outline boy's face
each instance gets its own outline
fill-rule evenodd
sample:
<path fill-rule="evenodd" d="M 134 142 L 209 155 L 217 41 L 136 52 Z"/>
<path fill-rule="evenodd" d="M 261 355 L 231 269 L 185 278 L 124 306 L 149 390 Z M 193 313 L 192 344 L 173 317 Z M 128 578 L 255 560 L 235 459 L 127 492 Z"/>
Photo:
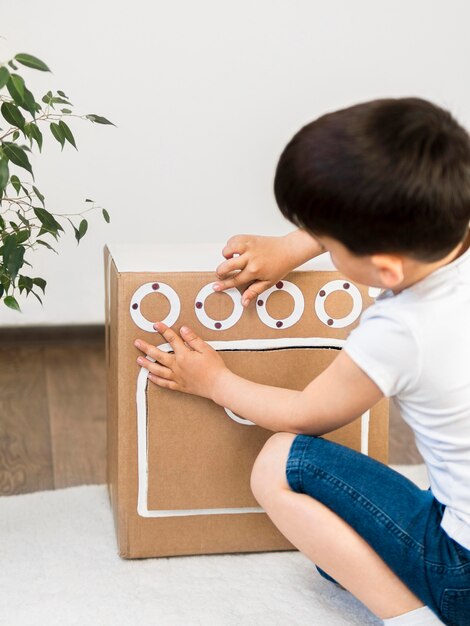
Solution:
<path fill-rule="evenodd" d="M 377 271 L 377 265 L 373 263 L 371 255 L 358 256 L 350 252 L 342 243 L 337 240 L 325 235 L 319 236 L 312 234 L 312 237 L 317 240 L 324 249 L 329 252 L 333 263 L 337 269 L 352 281 L 365 285 L 373 287 L 387 288 L 389 285 L 384 283 L 380 275 Z"/>
<path fill-rule="evenodd" d="M 369 286 L 385 289 L 390 289 L 396 294 L 423 278 L 431 272 L 451 261 L 465 252 L 470 246 L 470 230 L 465 240 L 459 244 L 445 257 L 432 263 L 418 261 L 402 254 L 385 254 L 381 253 L 359 256 L 354 254 L 339 241 L 326 235 L 319 236 L 309 233 L 330 254 L 332 261 L 338 270 L 353 281 Z"/>

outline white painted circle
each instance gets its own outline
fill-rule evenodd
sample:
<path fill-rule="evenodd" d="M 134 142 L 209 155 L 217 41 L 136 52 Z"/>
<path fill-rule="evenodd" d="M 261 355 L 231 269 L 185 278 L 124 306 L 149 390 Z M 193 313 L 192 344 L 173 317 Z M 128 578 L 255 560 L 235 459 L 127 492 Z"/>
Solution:
<path fill-rule="evenodd" d="M 130 301 L 130 313 L 133 320 L 137 326 L 148 332 L 158 332 L 152 325 L 157 321 L 161 321 L 168 326 L 172 326 L 177 320 L 179 316 L 181 307 L 179 297 L 173 288 L 164 283 L 153 281 L 142 285 L 135 291 Z M 150 321 L 142 315 L 140 308 L 141 302 L 145 296 L 153 293 L 160 293 L 166 297 L 170 304 L 170 312 L 164 320 L 158 320 Z"/>
<path fill-rule="evenodd" d="M 251 421 L 244 418 L 242 418 L 237 415 L 230 410 L 224 407 L 224 409 L 228 416 L 233 420 L 238 423 L 245 425 L 256 425 L 255 423 Z"/>
<path fill-rule="evenodd" d="M 346 280 L 334 280 L 325 284 L 318 292 L 315 301 L 315 310 L 318 317 L 324 324 L 331 328 L 343 328 L 353 323 L 359 316 L 362 310 L 362 297 L 360 292 L 356 286 Z M 331 318 L 326 312 L 325 307 L 325 303 L 327 296 L 336 291 L 342 291 L 351 296 L 353 305 L 350 313 L 342 318 Z"/>
<path fill-rule="evenodd" d="M 257 312 L 260 319 L 267 326 L 278 330 L 288 328 L 296 323 L 302 316 L 304 309 L 304 298 L 302 293 L 298 286 L 288 281 L 280 281 L 260 294 L 257 299 Z M 281 320 L 273 318 L 267 311 L 266 303 L 270 295 L 276 291 L 285 291 L 293 297 L 294 301 L 294 310 L 289 316 Z"/>
<path fill-rule="evenodd" d="M 243 313 L 243 307 L 241 303 L 241 296 L 239 291 L 235 288 L 230 288 L 226 290 L 218 292 L 214 291 L 213 286 L 215 281 L 204 286 L 198 293 L 195 300 L 195 311 L 199 320 L 203 325 L 212 330 L 225 330 L 231 327 L 237 323 Z M 222 293 L 226 294 L 232 299 L 234 307 L 230 316 L 223 320 L 215 320 L 208 316 L 205 310 L 204 304 L 207 297 L 215 293 Z"/>

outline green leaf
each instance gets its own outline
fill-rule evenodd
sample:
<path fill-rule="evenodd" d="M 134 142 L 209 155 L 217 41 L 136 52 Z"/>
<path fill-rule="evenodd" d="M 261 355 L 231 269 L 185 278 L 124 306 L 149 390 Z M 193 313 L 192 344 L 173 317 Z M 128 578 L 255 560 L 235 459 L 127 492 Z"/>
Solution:
<path fill-rule="evenodd" d="M 4 87 L 8 81 L 10 74 L 8 70 L 5 66 L 1 66 L 3 67 L 0 67 L 0 89 Z"/>
<path fill-rule="evenodd" d="M 36 277 L 32 279 L 33 284 L 34 284 L 38 286 L 42 289 L 44 295 L 47 282 L 42 278 Z"/>
<path fill-rule="evenodd" d="M 2 197 L 3 193 L 4 190 L 8 182 L 9 176 L 8 161 L 4 158 L 0 158 L 0 198 Z"/>
<path fill-rule="evenodd" d="M 44 197 L 42 193 L 33 185 L 32 187 L 34 192 L 38 198 L 41 202 L 44 208 L 45 205 L 44 202 Z"/>
<path fill-rule="evenodd" d="M 9 66 L 15 70 L 19 69 L 18 68 L 14 63 L 13 60 L 9 60 L 8 63 Z"/>
<path fill-rule="evenodd" d="M 70 223 L 72 226 L 74 230 L 74 234 L 77 241 L 77 246 L 80 240 L 80 235 L 79 231 L 75 226 L 72 221 L 68 218 L 67 218 Z"/>
<path fill-rule="evenodd" d="M 13 250 L 9 256 L 8 261 L 6 267 L 10 275 L 12 280 L 14 281 L 17 275 L 20 268 L 22 267 L 25 250 L 24 246 L 19 245 Z"/>
<path fill-rule="evenodd" d="M 0 274 L 0 282 L 3 286 L 5 290 L 8 290 L 10 286 L 11 282 L 9 277 L 5 274 Z"/>
<path fill-rule="evenodd" d="M 39 301 L 42 305 L 43 304 L 42 299 L 33 291 L 30 292 L 34 295 L 35 295 L 35 296 Z"/>
<path fill-rule="evenodd" d="M 23 129 L 25 124 L 25 119 L 23 115 L 19 110 L 17 106 L 10 102 L 3 102 L 0 109 L 3 116 L 6 121 L 13 126 L 18 128 Z"/>
<path fill-rule="evenodd" d="M 41 106 L 36 102 L 34 97 L 32 93 L 25 87 L 24 92 L 23 102 L 17 105 L 29 112 L 34 119 L 36 118 L 36 113 L 41 110 Z"/>
<path fill-rule="evenodd" d="M 43 143 L 43 137 L 42 133 L 36 124 L 32 123 L 29 123 L 30 133 L 31 137 L 35 140 L 38 146 L 40 152 L 41 152 Z"/>
<path fill-rule="evenodd" d="M 59 103 L 64 104 L 71 105 L 74 106 L 69 101 L 62 98 L 57 97 L 53 97 L 51 100 L 52 103 Z"/>
<path fill-rule="evenodd" d="M 53 233 L 51 234 L 56 234 L 58 230 L 64 231 L 59 222 L 55 219 L 51 213 L 45 209 L 38 207 L 32 207 L 35 214 L 41 222 L 43 231 Z"/>
<path fill-rule="evenodd" d="M 52 134 L 55 138 L 61 145 L 62 149 L 63 149 L 65 142 L 65 137 L 62 128 L 56 123 L 51 121 L 50 125 L 50 129 Z"/>
<path fill-rule="evenodd" d="M 36 57 L 29 54 L 24 53 L 20 53 L 15 55 L 14 59 L 19 63 L 23 65 L 37 70 L 44 71 L 51 71 L 45 63 Z"/>
<path fill-rule="evenodd" d="M 57 254 L 58 254 L 56 250 L 48 243 L 39 239 L 36 239 L 35 243 L 37 243 L 44 246 L 53 251 Z"/>
<path fill-rule="evenodd" d="M 89 199 L 85 199 L 85 202 L 94 202 L 94 200 Z"/>
<path fill-rule="evenodd" d="M 10 183 L 12 184 L 16 191 L 17 195 L 19 194 L 21 187 L 21 183 L 19 179 L 16 175 L 12 175 L 10 179 Z"/>
<path fill-rule="evenodd" d="M 25 91 L 25 86 L 24 79 L 20 75 L 16 74 L 11 74 L 7 83 L 7 88 L 11 96 L 14 100 L 17 105 L 22 105 Z"/>
<path fill-rule="evenodd" d="M 11 308 L 20 312 L 21 312 L 21 310 L 18 303 L 14 297 L 12 296 L 5 296 L 4 301 L 5 305 Z"/>
<path fill-rule="evenodd" d="M 65 108 L 61 109 L 60 109 L 62 113 L 67 114 L 71 114 L 72 112 L 72 110 Z"/>
<path fill-rule="evenodd" d="M 23 242 L 28 240 L 30 236 L 30 230 L 20 230 L 18 234 L 18 243 L 23 243 Z"/>
<path fill-rule="evenodd" d="M 88 227 L 88 223 L 86 219 L 82 219 L 80 223 L 79 228 L 80 238 L 82 238 L 85 234 L 87 231 Z"/>
<path fill-rule="evenodd" d="M 4 293 L 4 288 L 2 284 L 0 284 L 0 297 L 1 299 Z"/>
<path fill-rule="evenodd" d="M 103 216 L 106 222 L 108 223 L 110 222 L 110 218 L 109 214 L 106 209 L 103 208 L 102 211 Z"/>
<path fill-rule="evenodd" d="M 26 154 L 23 148 L 13 143 L 8 142 L 4 142 L 3 147 L 4 152 L 8 159 L 18 166 L 23 168 L 30 172 L 34 181 L 34 175 L 30 163 Z"/>
<path fill-rule="evenodd" d="M 17 247 L 17 234 L 9 234 L 4 237 L 3 244 L 3 249 L 2 253 L 3 259 L 3 263 L 6 267 L 8 264 L 10 256 Z"/>
<path fill-rule="evenodd" d="M 64 92 L 60 90 L 58 90 L 57 93 L 61 96 L 65 98 L 68 98 L 68 96 L 66 96 Z"/>
<path fill-rule="evenodd" d="M 116 126 L 116 125 L 105 118 L 104 117 L 93 114 L 89 114 L 85 116 L 85 117 L 91 121 L 96 123 L 103 124 L 113 125 Z"/>
<path fill-rule="evenodd" d="M 19 278 L 18 283 L 18 287 L 20 290 L 20 295 L 25 288 L 29 294 L 33 287 L 33 281 L 31 277 L 20 275 Z"/>
<path fill-rule="evenodd" d="M 61 120 L 59 123 L 59 126 L 62 130 L 64 136 L 66 140 L 78 150 L 76 146 L 74 137 L 72 133 L 72 132 L 67 124 Z"/>
<path fill-rule="evenodd" d="M 18 138 L 20 134 L 18 130 L 14 131 L 12 137 L 13 141 L 16 141 Z"/>
<path fill-rule="evenodd" d="M 18 217 L 25 226 L 30 227 L 30 223 L 28 219 L 24 216 L 22 214 L 19 210 L 17 213 Z"/>

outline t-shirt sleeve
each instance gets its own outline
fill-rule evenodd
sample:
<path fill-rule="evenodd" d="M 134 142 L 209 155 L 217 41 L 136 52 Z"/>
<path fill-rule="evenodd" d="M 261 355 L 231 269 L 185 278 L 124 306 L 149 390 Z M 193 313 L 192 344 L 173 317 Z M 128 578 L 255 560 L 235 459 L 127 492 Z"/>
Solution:
<path fill-rule="evenodd" d="M 391 313 L 381 311 L 376 305 L 372 305 L 363 312 L 360 323 L 348 336 L 343 348 L 357 365 L 372 379 L 386 397 L 396 396 L 407 391 L 415 384 L 420 373 L 420 356 L 416 340 L 410 328 L 402 321 L 393 317 Z"/>

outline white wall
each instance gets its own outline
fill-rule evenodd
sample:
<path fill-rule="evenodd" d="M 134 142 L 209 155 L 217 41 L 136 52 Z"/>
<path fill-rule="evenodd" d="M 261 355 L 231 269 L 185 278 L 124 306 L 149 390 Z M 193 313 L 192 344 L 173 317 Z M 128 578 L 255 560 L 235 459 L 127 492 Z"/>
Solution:
<path fill-rule="evenodd" d="M 47 208 L 55 213 L 75 213 L 89 207 L 82 201 L 90 196 L 111 212 L 111 224 L 107 225 L 99 213 L 89 214 L 89 231 L 78 247 L 70 227 L 58 245 L 59 256 L 44 249 L 25 257 L 35 266 L 32 275 L 44 277 L 48 282 L 43 308 L 33 296 L 21 299 L 22 315 L 0 304 L 0 326 L 100 323 L 104 320 L 104 291 L 102 249 L 105 242 L 172 242 L 225 241 L 234 233 L 282 234 L 293 230 L 276 209 L 272 189 L 273 172 L 280 152 L 295 131 L 322 113 L 377 97 L 414 95 L 428 98 L 451 110 L 464 125 L 470 126 L 470 86 L 468 79 L 470 5 L 463 0 L 432 1 L 322 0 L 179 0 L 165 1 L 82 0 L 73 4 L 59 0 L 19 0 L 1 3 L 0 58 L 6 60 L 18 52 L 28 52 L 46 61 L 54 75 L 23 69 L 33 93 L 42 95 L 49 89 L 61 89 L 72 99 L 77 113 L 100 113 L 115 122 L 118 127 L 100 126 L 74 118 L 71 123 L 79 151 L 67 146 L 61 155 L 59 144 L 49 138 L 41 156 L 32 156 L 37 186 L 46 196 Z"/>

